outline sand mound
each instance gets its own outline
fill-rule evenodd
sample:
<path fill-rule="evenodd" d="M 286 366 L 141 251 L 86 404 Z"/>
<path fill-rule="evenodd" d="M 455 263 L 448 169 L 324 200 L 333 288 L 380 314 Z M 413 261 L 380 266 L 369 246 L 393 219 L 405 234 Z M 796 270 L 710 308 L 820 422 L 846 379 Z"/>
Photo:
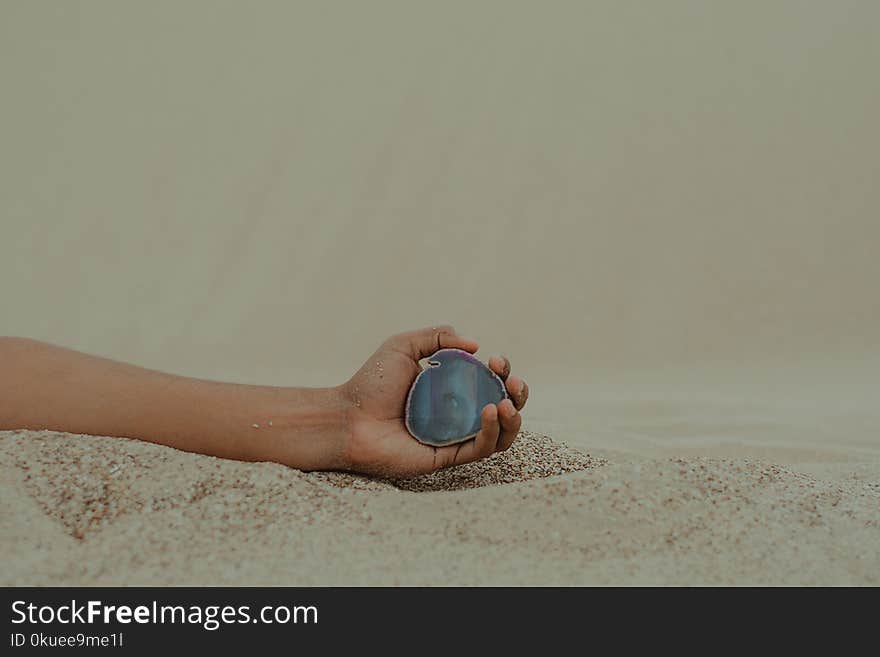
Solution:
<path fill-rule="evenodd" d="M 597 458 L 572 449 L 547 436 L 531 432 L 521 432 L 517 440 L 511 448 L 481 461 L 439 471 L 432 474 L 405 479 L 380 480 L 344 473 L 312 473 L 315 477 L 337 487 L 375 490 L 394 487 L 404 490 L 419 492 L 448 491 L 527 481 L 588 469 L 607 464 L 605 459 Z"/>
<path fill-rule="evenodd" d="M 434 491 L 463 489 L 546 477 L 603 465 L 606 461 L 569 449 L 546 436 L 525 432 L 512 448 L 487 460 L 412 479 L 381 480 L 340 472 L 306 473 L 272 463 L 242 463 L 198 455 L 134 440 L 50 432 L 21 432 L 1 432 L 0 451 L 4 463 L 13 464 L 25 473 L 24 486 L 49 517 L 59 522 L 72 537 L 81 539 L 111 524 L 119 515 L 187 508 L 205 499 L 222 504 L 230 516 L 244 510 L 243 503 L 250 514 L 277 513 L 282 508 L 291 521 L 308 522 L 318 515 L 324 499 L 333 496 L 333 489 Z M 295 505 L 286 499 L 292 486 L 297 488 Z M 324 508 L 321 517 L 332 511 Z"/>
<path fill-rule="evenodd" d="M 0 546 L 6 558 L 0 584 L 163 585 L 603 584 L 638 583 L 742 584 L 759 583 L 880 584 L 880 508 L 879 463 L 865 463 L 865 477 L 829 481 L 757 460 L 696 457 L 605 463 L 570 450 L 542 436 L 527 434 L 516 447 L 485 462 L 413 480 L 389 482 L 336 473 L 304 473 L 275 464 L 234 462 L 186 453 L 138 441 L 42 432 L 0 432 Z"/>

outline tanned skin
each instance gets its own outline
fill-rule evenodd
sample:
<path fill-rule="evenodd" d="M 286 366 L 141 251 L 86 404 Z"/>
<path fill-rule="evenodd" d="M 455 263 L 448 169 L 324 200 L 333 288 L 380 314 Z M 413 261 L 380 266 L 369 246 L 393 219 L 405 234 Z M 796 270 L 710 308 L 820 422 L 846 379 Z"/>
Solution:
<path fill-rule="evenodd" d="M 404 426 L 403 410 L 408 389 L 421 368 L 418 361 L 443 348 L 458 348 L 473 354 L 479 348 L 477 342 L 460 336 L 448 325 L 398 334 L 386 340 L 349 381 L 332 388 L 276 387 L 223 383 L 172 375 L 82 353 L 25 338 L 0 337 L 0 430 L 39 429 L 140 439 L 188 451 L 237 460 L 277 462 L 303 470 L 343 470 L 385 476 L 412 476 L 481 459 L 512 446 L 521 425 L 520 411 L 528 398 L 528 387 L 523 379 L 510 373 L 510 362 L 504 357 L 490 357 L 488 366 L 504 380 L 510 399 L 483 407 L 478 436 L 458 445 L 436 448 L 421 444 L 411 437 Z"/>

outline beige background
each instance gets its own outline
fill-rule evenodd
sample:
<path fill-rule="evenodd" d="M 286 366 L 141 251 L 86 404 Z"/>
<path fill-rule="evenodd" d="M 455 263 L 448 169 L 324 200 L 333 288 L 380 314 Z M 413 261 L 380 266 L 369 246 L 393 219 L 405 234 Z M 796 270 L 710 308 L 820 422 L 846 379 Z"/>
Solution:
<path fill-rule="evenodd" d="M 766 430 L 802 435 L 795 418 L 823 442 L 814 414 L 819 407 L 829 428 L 855 403 L 862 423 L 851 437 L 874 446 L 879 319 L 880 238 L 880 4 L 873 2 L 307 2 L 1 2 L 0 7 L 0 333 L 27 335 L 180 373 L 256 382 L 318 385 L 342 381 L 388 333 L 444 321 L 510 357 L 532 383 L 531 421 L 570 440 L 596 442 L 607 428 L 618 446 L 634 436 L 706 439 L 715 434 L 682 416 L 681 399 L 699 403 L 700 413 L 746 423 L 735 440 L 746 441 Z M 754 416 L 743 400 L 761 401 L 764 415 Z M 564 403 L 561 384 L 582 383 Z"/>

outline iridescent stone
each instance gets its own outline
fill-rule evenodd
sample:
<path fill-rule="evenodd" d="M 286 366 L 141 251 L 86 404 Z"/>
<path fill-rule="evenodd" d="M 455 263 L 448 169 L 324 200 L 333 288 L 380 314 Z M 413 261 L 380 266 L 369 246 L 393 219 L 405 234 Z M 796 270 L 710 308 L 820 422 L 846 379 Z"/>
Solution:
<path fill-rule="evenodd" d="M 491 369 L 471 354 L 458 349 L 440 349 L 428 359 L 429 366 L 419 373 L 411 387 L 406 401 L 405 418 L 406 427 L 412 436 L 423 443 L 434 446 L 444 446 L 464 441 L 475 436 L 480 428 L 480 416 L 482 408 L 489 403 L 497 404 L 507 397 L 504 383 Z"/>

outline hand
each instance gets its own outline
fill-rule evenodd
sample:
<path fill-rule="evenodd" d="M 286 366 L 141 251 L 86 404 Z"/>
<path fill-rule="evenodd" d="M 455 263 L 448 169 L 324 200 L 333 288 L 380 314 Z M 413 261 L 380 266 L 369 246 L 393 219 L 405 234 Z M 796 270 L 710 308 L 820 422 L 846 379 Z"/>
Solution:
<path fill-rule="evenodd" d="M 521 425 L 520 411 L 528 398 L 528 387 L 522 378 L 510 375 L 510 362 L 504 357 L 489 358 L 489 367 L 504 381 L 510 398 L 498 404 L 487 404 L 481 411 L 481 428 L 476 437 L 461 443 L 443 447 L 433 447 L 420 443 L 409 434 L 404 423 L 405 402 L 410 386 L 421 370 L 418 360 L 428 357 L 441 348 L 458 348 L 473 354 L 479 347 L 475 341 L 458 336 L 451 326 L 440 326 L 400 334 L 387 339 L 353 377 L 341 387 L 342 393 L 351 403 L 349 444 L 346 450 L 345 465 L 349 470 L 390 477 L 412 476 L 485 458 L 495 452 L 508 449 L 516 438 Z"/>

